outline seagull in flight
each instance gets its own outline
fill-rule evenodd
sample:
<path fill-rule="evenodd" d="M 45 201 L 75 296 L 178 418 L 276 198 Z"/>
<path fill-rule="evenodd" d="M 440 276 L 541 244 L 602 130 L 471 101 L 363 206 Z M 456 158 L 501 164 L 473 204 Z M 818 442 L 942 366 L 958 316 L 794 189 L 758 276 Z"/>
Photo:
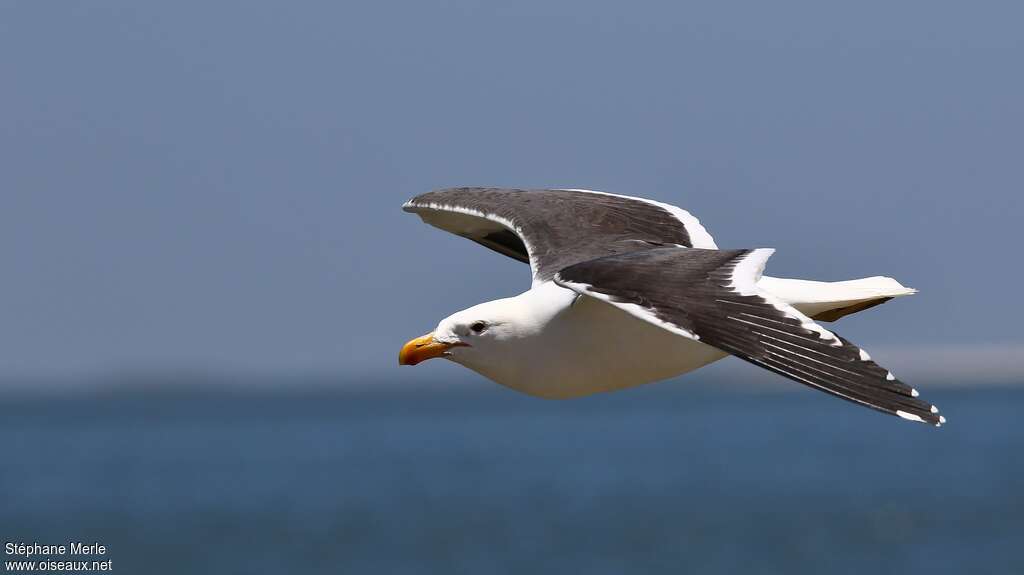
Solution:
<path fill-rule="evenodd" d="M 399 364 L 414 365 L 432 358 L 447 358 L 511 389 L 542 398 L 570 398 L 631 387 L 686 373 L 731 355 L 807 386 L 907 420 L 939 426 L 946 421 L 935 406 L 919 398 L 919 392 L 873 361 L 867 352 L 818 323 L 839 318 L 915 292 L 887 276 L 829 283 L 762 276 L 772 248 L 721 250 L 698 219 L 679 207 L 651 200 L 588 190 L 556 189 L 450 188 L 421 194 L 402 207 L 425 222 L 530 265 L 532 288 L 518 295 L 476 305 L 443 318 L 432 332 L 411 340 L 400 349 Z"/>

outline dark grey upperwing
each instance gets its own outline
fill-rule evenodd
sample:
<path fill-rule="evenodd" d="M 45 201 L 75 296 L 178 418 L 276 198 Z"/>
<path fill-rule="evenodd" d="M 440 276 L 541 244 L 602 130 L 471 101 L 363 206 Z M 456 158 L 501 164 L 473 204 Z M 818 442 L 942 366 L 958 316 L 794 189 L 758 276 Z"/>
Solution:
<path fill-rule="evenodd" d="M 453 188 L 429 192 L 415 197 L 403 206 L 403 210 L 418 214 L 427 223 L 472 240 L 500 253 L 530 264 L 536 282 L 550 280 L 556 272 L 568 266 L 599 257 L 636 251 L 664 245 L 715 248 L 715 243 L 696 218 L 680 208 L 644 199 L 580 190 L 529 190 L 490 188 Z"/>
<path fill-rule="evenodd" d="M 869 355 L 853 344 L 825 329 L 794 308 L 757 287 L 765 262 L 774 250 L 713 250 L 674 248 L 657 248 L 649 250 L 600 258 L 568 267 L 554 276 L 555 283 L 579 293 L 601 299 L 647 321 L 684 336 L 693 338 L 796 381 L 851 401 L 911 420 L 939 425 L 945 421 L 931 404 L 917 398 L 917 392 L 871 360 Z"/>

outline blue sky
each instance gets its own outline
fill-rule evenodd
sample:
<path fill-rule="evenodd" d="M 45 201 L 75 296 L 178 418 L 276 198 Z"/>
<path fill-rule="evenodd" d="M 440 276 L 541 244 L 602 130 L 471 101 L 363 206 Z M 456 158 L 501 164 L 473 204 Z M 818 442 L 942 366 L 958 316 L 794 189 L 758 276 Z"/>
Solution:
<path fill-rule="evenodd" d="M 723 247 L 776 247 L 769 274 L 827 280 L 889 274 L 922 293 L 839 322 L 836 329 L 867 349 L 1016 350 L 1023 313 L 1015 291 L 1024 280 L 1016 248 L 1022 206 L 1024 46 L 1020 31 L 1024 10 L 1018 3 L 624 3 L 584 2 L 100 3 L 4 3 L 0 10 L 0 158 L 0 376 L 59 375 L 166 369 L 323 372 L 391 376 L 398 346 L 455 310 L 528 288 L 527 267 L 424 225 L 399 209 L 403 200 L 432 188 L 462 185 L 588 188 L 655 198 L 682 206 L 698 216 Z M 420 379 L 456 370 L 434 366 L 402 375 Z"/>

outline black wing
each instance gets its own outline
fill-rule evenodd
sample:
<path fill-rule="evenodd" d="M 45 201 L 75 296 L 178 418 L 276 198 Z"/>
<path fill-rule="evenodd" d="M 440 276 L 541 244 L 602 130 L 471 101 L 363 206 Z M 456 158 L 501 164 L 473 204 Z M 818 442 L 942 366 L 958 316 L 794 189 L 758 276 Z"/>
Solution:
<path fill-rule="evenodd" d="M 421 194 L 402 206 L 405 211 L 416 213 L 427 223 L 472 240 L 498 252 L 530 264 L 536 282 L 549 281 L 557 271 L 571 265 L 599 257 L 625 253 L 666 245 L 716 249 L 714 241 L 695 217 L 680 208 L 644 199 L 580 190 L 528 190 L 489 188 L 452 188 Z"/>
<path fill-rule="evenodd" d="M 713 250 L 674 248 L 657 248 L 644 251 L 601 258 L 573 265 L 555 275 L 554 281 L 563 287 L 609 302 L 640 318 L 680 334 L 700 341 L 796 381 L 857 403 L 907 419 L 939 425 L 945 421 L 934 406 L 918 398 L 916 390 L 896 379 L 890 372 L 874 363 L 866 352 L 815 323 L 799 311 L 756 287 L 765 263 L 773 250 Z"/>

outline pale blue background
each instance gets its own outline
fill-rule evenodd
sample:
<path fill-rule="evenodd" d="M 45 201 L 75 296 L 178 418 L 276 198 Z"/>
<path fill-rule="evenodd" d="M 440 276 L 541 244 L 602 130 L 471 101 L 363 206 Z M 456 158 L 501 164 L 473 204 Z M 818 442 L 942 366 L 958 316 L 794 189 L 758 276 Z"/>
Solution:
<path fill-rule="evenodd" d="M 432 188 L 459 185 L 582 187 L 652 197 L 685 207 L 701 218 L 723 247 L 778 247 L 768 273 L 834 280 L 886 273 L 923 292 L 847 322 L 840 331 L 867 346 L 1017 344 L 1023 312 L 1015 292 L 1024 279 L 1017 247 L 1021 213 L 1024 78 L 1019 3 L 906 2 L 641 3 L 585 2 L 59 3 L 5 2 L 0 10 L 0 376 L 60 376 L 166 370 L 393 374 L 397 346 L 460 307 L 527 288 L 527 267 L 425 226 L 399 209 L 405 199 Z M 405 376 L 419 379 L 448 368 L 435 366 Z"/>

